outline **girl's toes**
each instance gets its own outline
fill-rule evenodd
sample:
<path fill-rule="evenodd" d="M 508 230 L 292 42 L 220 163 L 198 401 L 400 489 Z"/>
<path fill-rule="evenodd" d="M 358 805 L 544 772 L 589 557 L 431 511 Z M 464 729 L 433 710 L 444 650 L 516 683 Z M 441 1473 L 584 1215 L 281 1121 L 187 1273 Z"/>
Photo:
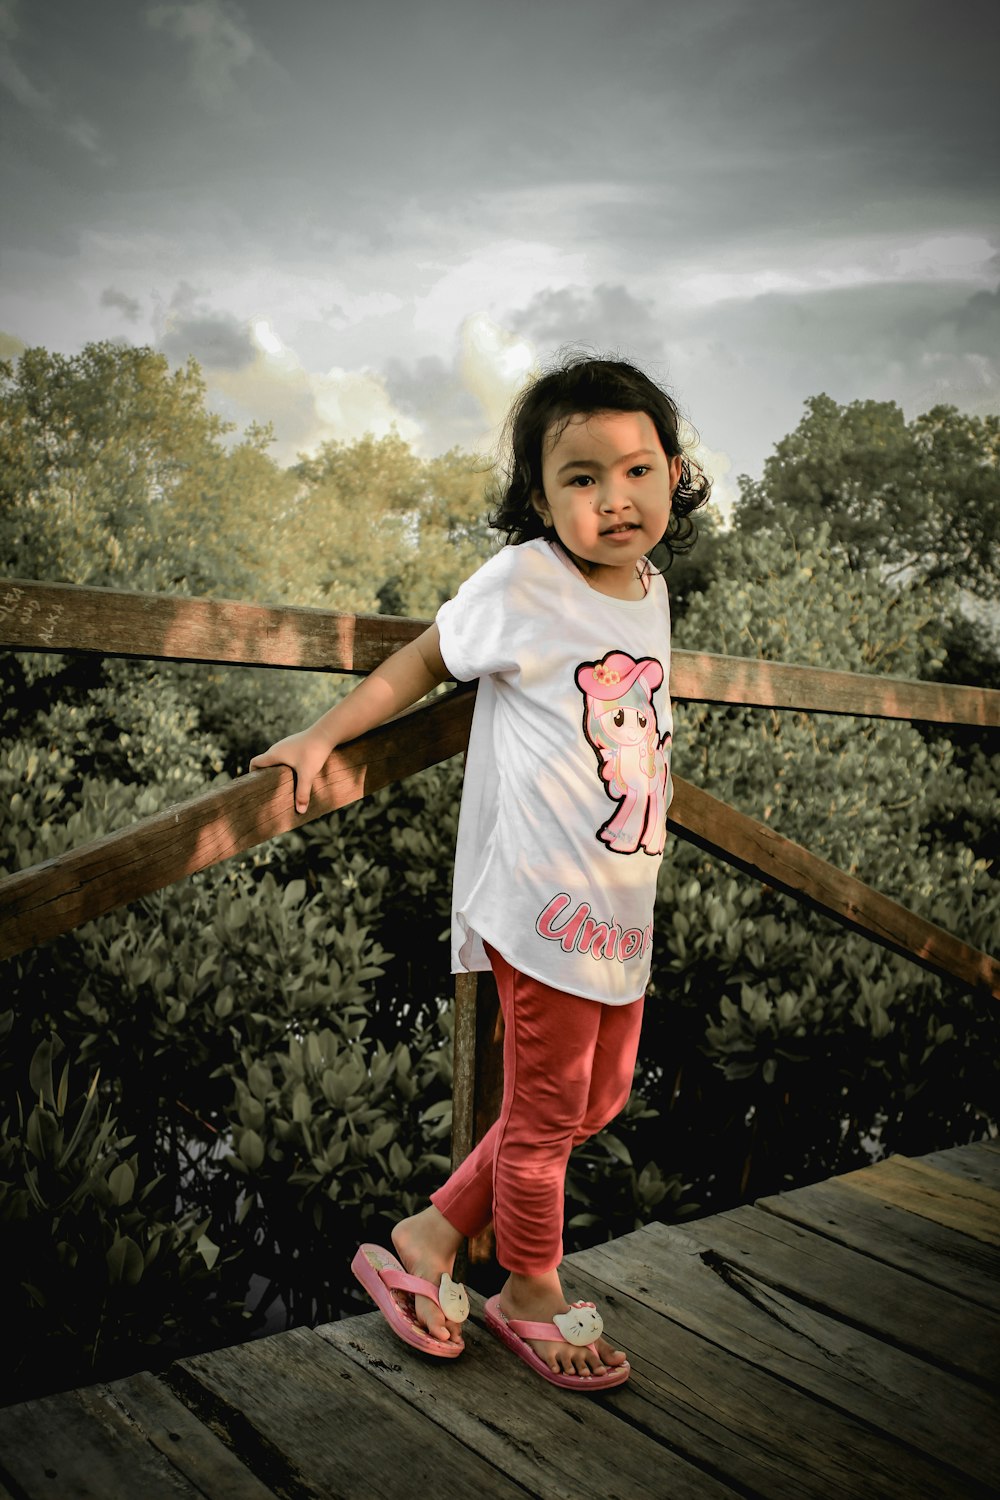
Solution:
<path fill-rule="evenodd" d="M 451 1342 L 454 1336 L 439 1307 L 427 1298 L 419 1297 L 415 1299 L 415 1309 L 418 1320 L 430 1335 L 442 1342 Z"/>
<path fill-rule="evenodd" d="M 602 1339 L 598 1341 L 597 1346 L 598 1352 L 601 1359 L 607 1367 L 616 1367 L 626 1362 L 627 1358 L 626 1354 L 622 1351 L 615 1349 Z"/>

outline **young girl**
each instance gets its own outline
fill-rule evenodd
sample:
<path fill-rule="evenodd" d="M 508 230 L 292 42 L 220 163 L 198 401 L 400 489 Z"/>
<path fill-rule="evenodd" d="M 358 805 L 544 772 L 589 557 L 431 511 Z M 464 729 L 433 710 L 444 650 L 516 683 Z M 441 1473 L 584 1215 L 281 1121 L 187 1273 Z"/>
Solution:
<path fill-rule="evenodd" d="M 494 969 L 504 1020 L 504 1091 L 500 1119 L 421 1212 L 397 1225 L 391 1234 L 395 1253 L 362 1245 L 352 1267 L 399 1335 L 425 1352 L 451 1358 L 460 1353 L 468 1298 L 450 1279 L 461 1242 L 494 1223 L 497 1259 L 509 1274 L 503 1290 L 484 1307 L 487 1326 L 547 1381 L 587 1392 L 622 1383 L 630 1375 L 627 1357 L 602 1336 L 601 1318 L 592 1304 L 567 1305 L 560 1282 L 565 1176 L 570 1150 L 606 1125 L 624 1106 L 630 1094 L 648 974 L 656 877 L 664 844 L 672 721 L 668 692 L 670 625 L 666 584 L 647 556 L 660 543 L 679 551 L 694 537 L 690 513 L 707 501 L 711 485 L 681 450 L 676 405 L 650 379 L 626 362 L 575 358 L 531 384 L 516 401 L 508 425 L 513 460 L 493 523 L 508 543 L 458 590 L 422 636 L 393 655 L 307 730 L 284 739 L 251 761 L 251 769 L 282 763 L 295 769 L 295 809 L 306 812 L 314 779 L 333 749 L 399 713 L 446 679 L 479 680 L 461 807 L 453 893 L 453 966 L 456 971 Z"/>

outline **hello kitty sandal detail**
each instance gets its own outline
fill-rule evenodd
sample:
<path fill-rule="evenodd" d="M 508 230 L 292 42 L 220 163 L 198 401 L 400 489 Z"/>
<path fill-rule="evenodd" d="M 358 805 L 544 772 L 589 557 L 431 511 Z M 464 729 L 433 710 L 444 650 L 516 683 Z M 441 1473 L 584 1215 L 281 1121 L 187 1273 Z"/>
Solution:
<path fill-rule="evenodd" d="M 371 1244 L 362 1244 L 352 1262 L 352 1271 L 374 1301 L 397 1336 L 421 1352 L 444 1358 L 456 1358 L 465 1348 L 463 1340 L 444 1342 L 432 1336 L 417 1320 L 413 1295 L 422 1295 L 437 1303 L 447 1319 L 457 1323 L 465 1322 L 471 1308 L 464 1286 L 454 1282 L 445 1272 L 439 1285 L 407 1273 L 395 1256 L 381 1247 Z"/>
<path fill-rule="evenodd" d="M 605 1374 L 586 1376 L 553 1372 L 529 1344 L 527 1339 L 566 1342 L 579 1347 L 590 1347 L 596 1355 L 595 1343 L 603 1331 L 603 1322 L 593 1303 L 579 1302 L 572 1304 L 566 1313 L 556 1315 L 552 1323 L 508 1319 L 500 1306 L 499 1296 L 493 1296 L 485 1303 L 484 1312 L 486 1324 L 490 1331 L 545 1380 L 561 1388 L 592 1393 L 621 1385 L 628 1380 L 631 1370 L 628 1361 L 621 1365 L 606 1369 Z"/>

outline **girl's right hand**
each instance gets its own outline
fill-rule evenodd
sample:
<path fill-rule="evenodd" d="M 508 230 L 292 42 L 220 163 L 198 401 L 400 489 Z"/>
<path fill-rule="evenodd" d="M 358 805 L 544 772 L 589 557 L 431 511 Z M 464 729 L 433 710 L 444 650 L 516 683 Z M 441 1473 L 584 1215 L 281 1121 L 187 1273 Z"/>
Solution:
<path fill-rule="evenodd" d="M 297 813 L 304 814 L 308 808 L 313 784 L 334 747 L 327 740 L 317 737 L 312 730 L 305 730 L 281 739 L 264 752 L 253 757 L 248 765 L 251 771 L 274 765 L 286 765 L 292 768 L 295 776 L 295 807 Z"/>

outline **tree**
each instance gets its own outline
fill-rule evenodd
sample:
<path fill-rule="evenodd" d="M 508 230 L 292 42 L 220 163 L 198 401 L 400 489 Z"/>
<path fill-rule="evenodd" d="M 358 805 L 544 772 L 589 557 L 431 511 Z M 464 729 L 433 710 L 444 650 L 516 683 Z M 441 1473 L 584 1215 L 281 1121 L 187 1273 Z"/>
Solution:
<path fill-rule="evenodd" d="M 488 501 L 485 491 L 490 472 L 467 453 L 454 449 L 424 464 L 424 490 L 413 518 L 412 543 L 393 582 L 394 598 L 384 598 L 387 611 L 427 617 L 434 615 L 442 602 L 454 595 L 462 581 L 486 561 L 497 541 L 487 522 Z"/>
<path fill-rule="evenodd" d="M 1000 417 L 973 417 L 943 404 L 907 423 L 895 402 L 856 401 L 842 407 L 825 393 L 809 399 L 799 427 L 776 445 L 759 481 L 740 475 L 741 496 L 734 513 L 735 528 L 746 533 L 779 529 L 796 536 L 825 524 L 832 549 L 843 553 L 853 570 L 881 563 L 889 577 L 907 576 L 952 582 L 984 598 L 995 597 L 1000 579 Z"/>
<path fill-rule="evenodd" d="M 421 462 L 395 431 L 380 440 L 369 434 L 351 444 L 334 441 L 325 443 L 315 457 L 303 459 L 294 471 L 298 486 L 298 497 L 282 521 L 289 549 L 285 566 L 295 581 L 295 602 L 351 612 L 377 613 L 380 590 L 399 569 L 403 558 L 413 545 L 408 531 L 409 519 L 420 502 L 424 484 Z"/>
<path fill-rule="evenodd" d="M 87 345 L 81 353 L 68 358 L 39 348 L 26 350 L 17 363 L 0 362 L 0 566 L 8 575 L 192 594 L 257 592 L 260 573 L 267 577 L 263 539 L 268 517 L 259 511 L 279 502 L 288 482 L 266 454 L 270 432 L 254 426 L 233 449 L 222 441 L 233 428 L 204 407 L 205 385 L 194 361 L 171 373 L 165 358 L 152 350 L 105 343 Z M 256 511 L 248 525 L 248 494 Z"/>
<path fill-rule="evenodd" d="M 298 601 L 347 611 L 429 615 L 489 553 L 491 543 L 485 522 L 484 469 L 459 449 L 432 460 L 421 460 L 396 432 L 378 440 L 369 434 L 352 443 L 326 442 L 316 457 L 303 460 L 294 471 L 301 487 L 298 498 L 281 523 L 289 530 L 291 549 L 288 560 L 302 594 Z"/>

